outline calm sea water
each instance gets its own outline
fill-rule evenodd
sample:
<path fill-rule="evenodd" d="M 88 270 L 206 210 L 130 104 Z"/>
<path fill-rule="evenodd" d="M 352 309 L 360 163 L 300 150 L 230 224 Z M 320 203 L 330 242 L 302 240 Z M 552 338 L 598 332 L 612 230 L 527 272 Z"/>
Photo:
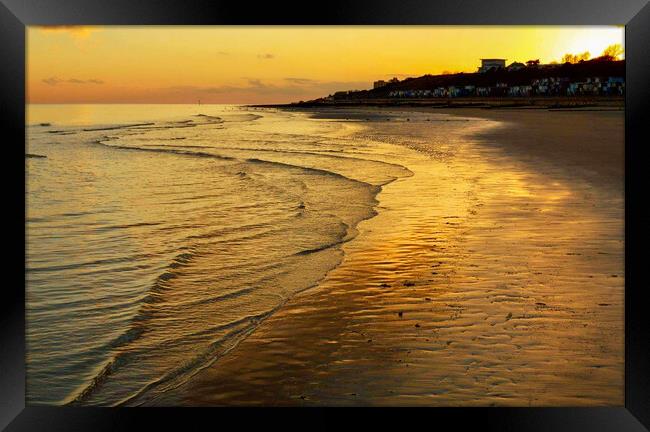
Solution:
<path fill-rule="evenodd" d="M 30 404 L 73 403 L 111 405 L 154 396 L 180 385 L 237 344 L 297 292 L 313 286 L 342 261 L 341 244 L 355 237 L 357 223 L 374 215 L 380 186 L 411 173 L 404 167 L 374 160 L 371 147 L 347 138 L 349 123 L 317 121 L 302 114 L 219 105 L 30 105 L 27 114 L 27 237 L 26 241 L 27 315 L 27 399 Z"/>

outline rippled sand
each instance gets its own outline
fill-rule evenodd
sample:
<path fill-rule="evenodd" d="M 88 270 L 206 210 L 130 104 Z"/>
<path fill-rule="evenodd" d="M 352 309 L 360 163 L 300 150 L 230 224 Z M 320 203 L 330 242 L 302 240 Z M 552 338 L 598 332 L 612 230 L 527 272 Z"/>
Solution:
<path fill-rule="evenodd" d="M 379 195 L 378 216 L 360 223 L 358 237 L 344 246 L 345 259 L 320 285 L 293 298 L 230 353 L 193 377 L 187 384 L 151 402 L 162 405 L 455 405 L 541 406 L 622 405 L 624 400 L 624 281 L 623 112 L 473 111 L 454 110 L 448 122 L 430 120 L 428 112 L 389 112 L 369 109 L 318 113 L 317 118 L 349 121 L 349 133 L 359 141 L 396 144 L 385 161 L 404 165 L 415 174 L 386 185 Z M 456 122 L 468 117 L 485 119 L 460 129 Z"/>

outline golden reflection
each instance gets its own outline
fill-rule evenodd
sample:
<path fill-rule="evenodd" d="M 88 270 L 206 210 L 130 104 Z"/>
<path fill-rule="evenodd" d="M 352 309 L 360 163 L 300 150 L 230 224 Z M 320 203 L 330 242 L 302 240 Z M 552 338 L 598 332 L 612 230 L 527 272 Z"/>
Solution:
<path fill-rule="evenodd" d="M 623 401 L 623 318 L 622 242 L 604 241 L 621 235 L 622 200 L 611 206 L 603 196 L 595 207 L 588 198 L 594 187 L 566 172 L 552 160 L 534 162 L 538 172 L 503 150 L 483 144 L 463 131 L 446 126 L 426 127 L 425 117 L 411 112 L 409 123 L 394 121 L 349 126 L 356 143 L 369 158 L 404 163 L 415 175 L 387 184 L 379 196 L 381 210 L 377 216 L 360 224 L 358 238 L 344 246 L 345 259 L 312 293 L 296 298 L 264 324 L 216 367 L 207 369 L 167 400 L 183 404 L 294 404 L 487 406 L 540 406 L 621 405 Z M 501 130 L 498 123 L 478 121 L 468 128 L 485 133 Z M 405 144 L 400 152 L 386 142 Z"/>

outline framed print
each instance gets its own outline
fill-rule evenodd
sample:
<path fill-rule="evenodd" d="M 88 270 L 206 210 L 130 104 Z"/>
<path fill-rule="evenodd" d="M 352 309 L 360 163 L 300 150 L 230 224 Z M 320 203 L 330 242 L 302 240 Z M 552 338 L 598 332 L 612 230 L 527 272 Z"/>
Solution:
<path fill-rule="evenodd" d="M 461 3 L 380 2 L 328 3 L 317 14 L 288 4 L 254 6 L 224 2 L 2 1 L 2 108 L 12 169 L 24 157 L 21 190 L 12 172 L 7 182 L 9 294 L 2 315 L 2 426 L 10 430 L 136 429 L 163 426 L 183 428 L 196 421 L 283 422 L 400 426 L 405 417 L 463 428 L 499 430 L 647 430 L 649 424 L 647 315 L 643 309 L 645 246 L 648 235 L 643 206 L 646 178 L 650 6 L 643 1 L 595 4 L 578 1 Z"/>

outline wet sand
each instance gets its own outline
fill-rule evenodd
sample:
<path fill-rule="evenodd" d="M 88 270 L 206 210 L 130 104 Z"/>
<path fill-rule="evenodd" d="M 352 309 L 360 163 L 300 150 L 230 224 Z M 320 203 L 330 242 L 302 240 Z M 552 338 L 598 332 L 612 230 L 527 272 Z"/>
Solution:
<path fill-rule="evenodd" d="M 427 109 L 420 112 L 372 109 L 314 111 L 315 117 L 348 119 L 354 139 L 395 144 L 394 158 L 414 172 L 414 176 L 392 182 L 379 195 L 378 216 L 359 224 L 359 236 L 344 246 L 345 260 L 316 287 L 297 295 L 233 350 L 193 377 L 187 384 L 150 403 L 156 405 L 365 405 L 485 406 L 587 406 L 624 405 L 624 285 L 623 112 L 557 112 L 541 110 L 451 110 L 449 123 L 429 121 Z M 460 128 L 454 122 L 468 117 L 484 119 Z"/>

